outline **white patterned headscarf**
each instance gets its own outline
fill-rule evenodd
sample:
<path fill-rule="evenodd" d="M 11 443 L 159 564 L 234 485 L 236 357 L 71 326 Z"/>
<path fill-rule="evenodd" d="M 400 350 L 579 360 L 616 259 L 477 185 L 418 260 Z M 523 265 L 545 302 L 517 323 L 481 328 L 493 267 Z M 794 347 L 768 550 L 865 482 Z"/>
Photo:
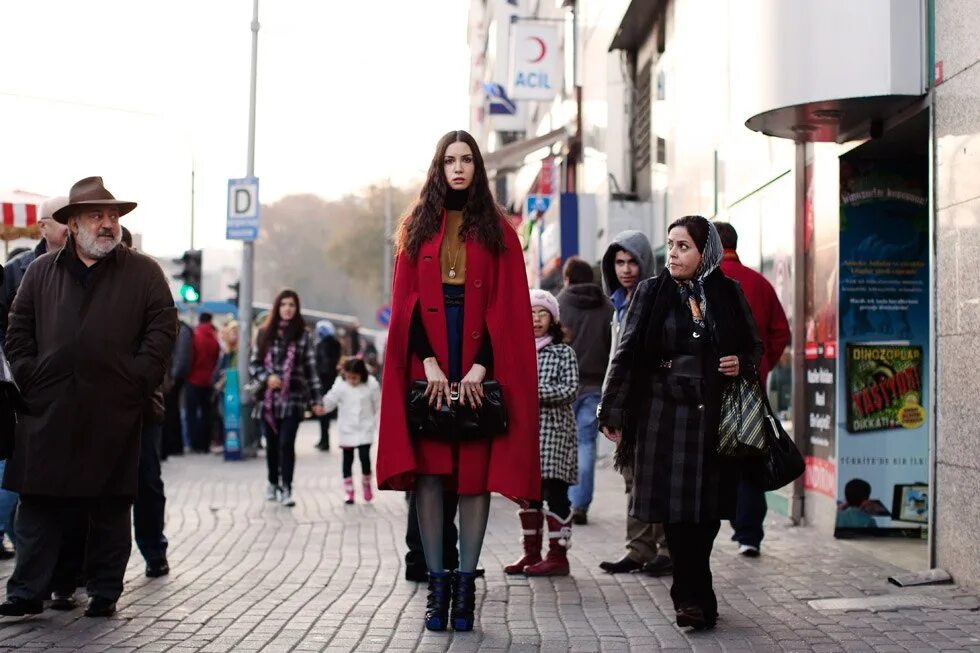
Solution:
<path fill-rule="evenodd" d="M 703 221 L 707 227 L 707 238 L 701 253 L 702 259 L 692 279 L 682 281 L 676 280 L 680 287 L 682 296 L 687 304 L 692 296 L 697 300 L 702 316 L 707 315 L 707 306 L 703 285 L 706 278 L 719 267 L 723 259 L 724 249 L 716 227 L 711 221 L 701 216 L 689 216 L 698 222 Z M 696 322 L 702 322 L 695 318 Z"/>

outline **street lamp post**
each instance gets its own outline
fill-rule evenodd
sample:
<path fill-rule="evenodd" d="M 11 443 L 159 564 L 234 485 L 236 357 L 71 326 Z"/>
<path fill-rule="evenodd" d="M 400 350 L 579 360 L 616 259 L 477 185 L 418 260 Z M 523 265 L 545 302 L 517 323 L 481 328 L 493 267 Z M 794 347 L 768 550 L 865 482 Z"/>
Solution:
<path fill-rule="evenodd" d="M 238 372 L 240 387 L 240 434 L 243 455 L 254 455 L 255 445 L 251 415 L 251 400 L 244 389 L 249 379 L 249 364 L 251 355 L 252 335 L 252 309 L 254 289 L 254 242 L 244 240 L 240 288 L 239 315 Z M 259 30 L 258 14 L 259 0 L 254 0 L 251 25 L 252 37 L 248 145 L 247 156 L 247 178 L 254 178 L 256 103 L 257 59 L 258 34 Z"/>

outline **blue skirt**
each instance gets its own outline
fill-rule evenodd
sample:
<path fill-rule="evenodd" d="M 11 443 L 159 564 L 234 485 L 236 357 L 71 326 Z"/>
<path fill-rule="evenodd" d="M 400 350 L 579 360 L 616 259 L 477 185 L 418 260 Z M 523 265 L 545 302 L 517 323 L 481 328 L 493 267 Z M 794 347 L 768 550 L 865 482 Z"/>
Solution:
<path fill-rule="evenodd" d="M 464 325 L 464 301 L 465 287 L 460 285 L 443 284 L 443 289 L 447 330 L 448 350 L 448 375 L 450 383 L 456 383 L 460 381 L 463 375 L 463 365 L 462 356 Z"/>

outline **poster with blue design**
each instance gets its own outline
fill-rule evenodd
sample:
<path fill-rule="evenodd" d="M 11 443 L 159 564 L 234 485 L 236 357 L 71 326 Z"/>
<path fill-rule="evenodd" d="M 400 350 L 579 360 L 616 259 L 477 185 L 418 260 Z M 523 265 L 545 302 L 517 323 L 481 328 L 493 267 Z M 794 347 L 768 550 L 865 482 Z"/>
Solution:
<path fill-rule="evenodd" d="M 893 498 L 904 486 L 925 484 L 928 479 L 928 365 L 930 334 L 929 301 L 929 219 L 925 161 L 916 159 L 897 162 L 846 156 L 841 159 L 840 224 L 839 341 L 844 355 L 838 364 L 838 377 L 847 381 L 838 386 L 838 530 L 910 526 L 909 522 L 893 520 Z"/>

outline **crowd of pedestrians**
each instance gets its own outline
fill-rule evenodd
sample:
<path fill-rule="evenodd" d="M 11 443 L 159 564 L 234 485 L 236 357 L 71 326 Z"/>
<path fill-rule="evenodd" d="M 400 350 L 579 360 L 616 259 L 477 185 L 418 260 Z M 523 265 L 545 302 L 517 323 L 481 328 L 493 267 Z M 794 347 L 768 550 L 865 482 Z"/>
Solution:
<path fill-rule="evenodd" d="M 665 267 L 658 271 L 647 235 L 630 230 L 614 236 L 597 267 L 575 256 L 564 262 L 560 293 L 528 288 L 521 244 L 493 199 L 479 147 L 468 133 L 454 130 L 439 140 L 418 200 L 403 220 L 398 234 L 392 310 L 384 363 L 352 333 L 356 356 L 345 358 L 335 325 L 323 319 L 309 330 L 296 292 L 280 292 L 257 332 L 243 388 L 261 437 L 267 469 L 266 499 L 296 506 L 295 465 L 297 428 L 309 414 L 320 420 L 319 450 L 330 451 L 332 428 L 339 448 L 344 503 L 372 502 L 375 488 L 404 492 L 407 504 L 405 577 L 429 583 L 424 622 L 428 630 L 472 630 L 476 621 L 476 582 L 492 492 L 514 501 L 523 553 L 502 572 L 530 577 L 574 574 L 567 554 L 574 527 L 589 527 L 600 432 L 615 444 L 615 465 L 624 478 L 626 534 L 622 557 L 597 563 L 605 572 L 673 575 L 672 593 L 678 626 L 712 628 L 719 618 L 709 559 L 722 519 L 732 519 L 740 554 L 760 555 L 766 506 L 764 492 L 742 480 L 738 462 L 717 452 L 722 395 L 736 377 L 764 383 L 789 341 L 787 319 L 766 278 L 739 262 L 735 228 L 697 216 L 681 217 L 668 227 Z M 0 616 L 36 615 L 45 607 L 73 609 L 77 584 L 87 585 L 89 617 L 114 614 L 134 531 L 149 578 L 169 574 L 161 460 L 186 453 L 219 451 L 223 441 L 221 393 L 237 374 L 240 325 L 201 313 L 194 328 L 180 320 L 160 267 L 134 249 L 120 220 L 136 203 L 114 199 L 99 178 L 87 178 L 40 208 L 41 243 L 7 262 L 0 301 L 0 344 L 0 383 L 19 386 L 19 423 L 0 432 L 0 558 L 17 557 Z"/>

